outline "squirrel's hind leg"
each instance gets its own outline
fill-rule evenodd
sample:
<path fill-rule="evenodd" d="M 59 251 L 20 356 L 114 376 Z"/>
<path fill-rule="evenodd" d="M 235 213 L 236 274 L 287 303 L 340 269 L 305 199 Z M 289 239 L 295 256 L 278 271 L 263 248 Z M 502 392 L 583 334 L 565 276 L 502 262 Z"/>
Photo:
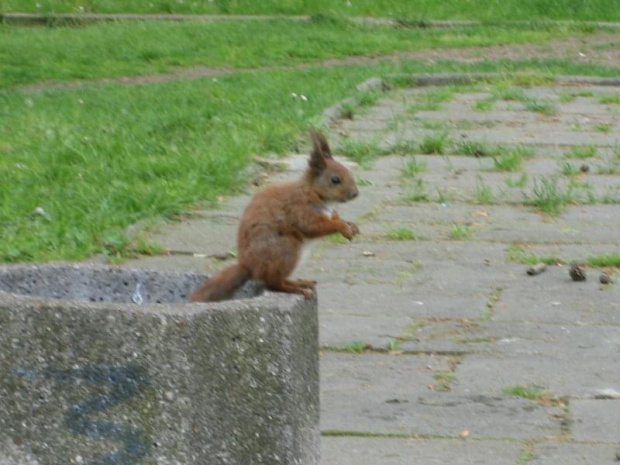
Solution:
<path fill-rule="evenodd" d="M 279 281 L 265 282 L 265 285 L 271 290 L 283 292 L 288 293 L 295 293 L 304 295 L 305 298 L 312 298 L 315 294 L 314 290 L 304 287 L 297 282 L 286 280 L 281 280 Z"/>
<path fill-rule="evenodd" d="M 303 287 L 314 287 L 317 285 L 317 281 L 311 280 L 305 280 L 299 279 L 294 281 L 293 280 L 293 284 Z"/>

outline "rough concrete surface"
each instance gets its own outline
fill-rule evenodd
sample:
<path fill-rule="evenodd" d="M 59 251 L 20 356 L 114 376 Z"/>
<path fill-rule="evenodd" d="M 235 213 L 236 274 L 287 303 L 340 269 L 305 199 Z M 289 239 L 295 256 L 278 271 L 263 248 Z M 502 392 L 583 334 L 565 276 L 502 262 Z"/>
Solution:
<path fill-rule="evenodd" d="M 159 272 L 90 265 L 0 266 L 0 463 L 50 465 L 76 463 L 101 464 L 319 464 L 318 358 L 316 300 L 295 296 L 264 293 L 253 284 L 241 290 L 236 300 L 214 304 L 187 304 L 187 294 L 207 277 L 200 273 Z"/>

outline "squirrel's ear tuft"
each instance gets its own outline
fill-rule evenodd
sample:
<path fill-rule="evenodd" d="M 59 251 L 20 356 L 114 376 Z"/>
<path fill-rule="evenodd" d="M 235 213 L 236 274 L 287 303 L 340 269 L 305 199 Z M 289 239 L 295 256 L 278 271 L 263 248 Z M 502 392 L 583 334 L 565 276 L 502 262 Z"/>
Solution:
<path fill-rule="evenodd" d="M 311 136 L 313 144 L 313 152 L 317 152 L 321 154 L 325 158 L 332 158 L 331 150 L 325 136 L 321 133 L 315 130 L 311 131 Z"/>
<path fill-rule="evenodd" d="M 331 152 L 328 144 L 324 136 L 320 133 L 316 131 L 312 131 L 311 136 L 313 144 L 313 148 L 309 162 L 309 166 L 312 173 L 316 176 L 323 172 L 327 166 L 325 159 L 332 158 Z"/>

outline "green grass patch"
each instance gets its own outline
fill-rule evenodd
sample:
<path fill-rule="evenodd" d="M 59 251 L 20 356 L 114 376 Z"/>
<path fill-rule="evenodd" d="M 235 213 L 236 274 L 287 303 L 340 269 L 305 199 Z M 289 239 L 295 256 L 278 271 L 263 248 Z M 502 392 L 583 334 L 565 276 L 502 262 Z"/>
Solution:
<path fill-rule="evenodd" d="M 385 237 L 390 240 L 400 241 L 411 240 L 416 240 L 417 237 L 414 231 L 409 228 L 403 227 L 399 227 L 401 228 L 392 229 L 386 232 Z"/>
<path fill-rule="evenodd" d="M 412 178 L 417 176 L 420 174 L 428 171 L 427 163 L 418 161 L 415 156 L 411 156 L 406 160 L 401 169 L 401 173 L 403 177 L 408 178 Z"/>
<path fill-rule="evenodd" d="M 358 25 L 350 22 L 304 22 L 280 20 L 267 21 L 213 22 L 131 22 L 100 23 L 78 28 L 57 27 L 37 28 L 21 28 L 0 24 L 0 61 L 4 69 L 0 76 L 0 88 L 49 80 L 97 79 L 170 72 L 176 68 L 199 65 L 213 67 L 246 68 L 307 63 L 329 58 L 339 58 L 448 47 L 479 46 L 525 42 L 540 42 L 567 34 L 560 28 L 549 30 L 487 26 L 474 28 L 440 29 L 422 31 L 381 26 Z M 442 102 L 449 90 L 441 90 L 433 100 Z M 362 98 L 372 98 L 372 92 Z"/>
<path fill-rule="evenodd" d="M 210 2 L 199 0 L 156 0 L 148 3 L 143 0 L 108 0 L 104 2 L 96 2 L 89 0 L 4 0 L 3 7 L 5 11 L 21 11 L 46 13 L 57 12 L 148 13 L 211 14 L 271 14 L 292 15 L 307 14 L 320 16 L 323 20 L 341 16 L 377 16 L 400 18 L 401 26 L 414 27 L 424 27 L 429 19 L 463 19 L 489 21 L 508 20 L 536 20 L 563 19 L 577 21 L 595 20 L 604 21 L 620 21 L 620 14 L 617 10 L 615 0 L 591 0 L 586 2 L 573 0 L 551 0 L 543 2 L 534 0 L 510 0 L 502 2 L 495 0 L 479 0 L 475 2 L 467 2 L 460 0 L 448 0 L 441 2 L 430 0 L 385 0 L 379 3 L 372 0 L 361 0 L 349 2 L 335 2 L 331 0 L 267 0 L 260 2 L 249 0 L 222 0 Z"/>
<path fill-rule="evenodd" d="M 548 399 L 549 393 L 547 389 L 543 387 L 539 386 L 532 385 L 528 386 L 522 386 L 518 385 L 516 386 L 506 387 L 502 389 L 502 394 L 510 395 L 537 401 Z"/>
<path fill-rule="evenodd" d="M 607 133 L 611 132 L 612 126 L 611 124 L 598 124 L 593 127 L 594 131 L 603 133 Z"/>
<path fill-rule="evenodd" d="M 620 254 L 605 254 L 601 255 L 588 256 L 587 260 L 587 264 L 591 266 L 598 267 L 613 267 L 620 268 Z"/>
<path fill-rule="evenodd" d="M 466 240 L 471 238 L 473 233 L 472 227 L 468 225 L 458 224 L 453 224 L 450 229 L 449 235 L 450 239 L 455 240 Z"/>
<path fill-rule="evenodd" d="M 521 175 L 516 179 L 508 178 L 510 177 L 505 178 L 505 184 L 510 188 L 522 188 L 526 186 L 528 181 L 528 177 L 527 173 L 521 173 Z"/>
<path fill-rule="evenodd" d="M 594 97 L 594 93 L 591 91 L 576 91 L 572 92 L 563 92 L 557 95 L 558 100 L 562 103 L 568 103 L 573 102 L 576 98 L 581 97 Z"/>
<path fill-rule="evenodd" d="M 447 133 L 443 133 L 439 134 L 426 136 L 420 144 L 419 148 L 421 153 L 428 154 L 443 154 L 447 152 L 448 148 L 451 143 L 451 141 Z"/>
<path fill-rule="evenodd" d="M 605 166 L 599 165 L 596 169 L 597 174 L 606 175 L 616 175 L 620 174 L 620 162 L 613 160 L 607 160 L 607 164 Z"/>
<path fill-rule="evenodd" d="M 573 177 L 578 175 L 581 173 L 580 169 L 571 164 L 567 162 L 564 162 L 561 167 L 561 171 L 563 175 L 570 177 Z"/>
<path fill-rule="evenodd" d="M 431 102 L 419 102 L 408 106 L 407 111 L 409 113 L 414 114 L 421 111 L 438 111 L 442 108 L 439 103 Z"/>
<path fill-rule="evenodd" d="M 127 226 L 148 219 L 175 216 L 194 205 L 212 201 L 222 194 L 229 194 L 245 184 L 245 171 L 254 153 L 284 153 L 295 148 L 298 138 L 325 108 L 343 96 L 373 70 L 352 70 L 339 68 L 237 75 L 219 79 L 136 87 L 112 86 L 76 91 L 60 91 L 32 94 L 0 93 L 0 223 L 4 237 L 0 244 L 0 261 L 32 261 L 82 258 L 100 253 L 116 256 L 133 245 L 125 233 Z M 290 98 L 292 91 L 309 96 L 306 102 Z M 40 208 L 46 215 L 36 214 Z"/>
<path fill-rule="evenodd" d="M 493 153 L 493 149 L 486 144 L 478 142 L 466 141 L 461 141 L 453 145 L 453 153 L 460 154 L 468 156 L 483 157 L 491 155 Z"/>
<path fill-rule="evenodd" d="M 496 102 L 495 98 L 489 97 L 491 98 L 487 98 L 476 101 L 474 105 L 474 110 L 483 112 L 490 111 L 494 108 Z"/>
<path fill-rule="evenodd" d="M 405 203 L 425 203 L 430 201 L 430 197 L 426 189 L 426 187 L 422 179 L 417 179 L 415 183 L 411 186 L 407 188 L 404 194 L 401 199 Z"/>
<path fill-rule="evenodd" d="M 527 265 L 534 265 L 540 263 L 544 263 L 548 265 L 557 265 L 566 262 L 557 256 L 540 256 L 535 254 L 529 253 L 525 247 L 519 244 L 511 244 L 507 251 L 507 260 Z"/>
<path fill-rule="evenodd" d="M 558 216 L 566 205 L 576 203 L 576 199 L 573 193 L 573 187 L 569 184 L 568 188 L 563 188 L 559 185 L 557 177 L 549 177 L 541 176 L 534 180 L 534 185 L 530 194 L 525 194 L 526 204 L 533 206 L 542 212 L 552 216 Z"/>
<path fill-rule="evenodd" d="M 328 235 L 327 240 L 328 242 L 335 245 L 341 245 L 346 244 L 349 242 L 345 237 L 340 234 L 333 234 L 329 236 Z"/>
<path fill-rule="evenodd" d="M 381 152 L 376 141 L 369 141 L 346 139 L 338 149 L 338 152 L 346 156 L 352 160 L 358 163 L 363 167 L 367 168 L 374 159 L 381 155 Z"/>
<path fill-rule="evenodd" d="M 533 156 L 533 152 L 532 149 L 521 146 L 509 147 L 501 146 L 496 148 L 492 155 L 494 163 L 494 167 L 496 171 L 512 172 L 519 171 L 521 168 L 524 160 Z"/>
<path fill-rule="evenodd" d="M 599 103 L 604 104 L 620 104 L 620 94 L 607 94 L 609 95 L 604 95 L 598 98 Z"/>
<path fill-rule="evenodd" d="M 433 376 L 436 382 L 433 387 L 433 391 L 443 392 L 447 392 L 451 391 L 451 385 L 456 377 L 455 373 L 451 371 L 442 371 L 440 372 L 435 372 Z"/>
<path fill-rule="evenodd" d="M 479 178 L 476 186 L 475 197 L 475 202 L 484 205 L 489 205 L 496 203 L 495 193 L 494 195 L 492 188 L 484 183 L 481 178 Z"/>
<path fill-rule="evenodd" d="M 418 144 L 410 140 L 398 140 L 394 145 L 389 148 L 386 154 L 408 155 L 409 154 L 418 152 Z"/>
<path fill-rule="evenodd" d="M 588 145 L 582 145 L 580 146 L 574 146 L 568 151 L 564 154 L 565 158 L 580 159 L 585 159 L 597 157 L 598 151 L 596 146 Z"/>
<path fill-rule="evenodd" d="M 443 86 L 434 88 L 426 92 L 420 97 L 423 102 L 429 104 L 437 104 L 447 102 L 451 100 L 456 92 L 457 92 L 457 88 L 452 86 Z"/>
<path fill-rule="evenodd" d="M 540 100 L 527 100 L 525 103 L 525 110 L 542 114 L 547 116 L 551 116 L 556 115 L 558 111 L 556 106 L 552 102 Z"/>
<path fill-rule="evenodd" d="M 446 130 L 448 125 L 445 121 L 438 120 L 418 119 L 414 121 L 415 125 L 419 127 L 424 129 L 437 130 Z"/>
<path fill-rule="evenodd" d="M 523 102 L 528 100 L 528 99 L 523 89 L 516 87 L 508 87 L 498 86 L 498 88 L 493 91 L 493 97 L 498 100 L 511 101 L 518 101 Z"/>
<path fill-rule="evenodd" d="M 496 306 L 500 299 L 503 292 L 503 288 L 496 288 L 491 294 L 488 298 L 485 309 L 480 313 L 479 320 L 483 322 L 488 321 L 494 316 Z"/>
<path fill-rule="evenodd" d="M 349 353 L 360 354 L 372 349 L 371 345 L 367 343 L 358 341 L 356 341 L 343 345 L 335 349 L 336 351 Z"/>

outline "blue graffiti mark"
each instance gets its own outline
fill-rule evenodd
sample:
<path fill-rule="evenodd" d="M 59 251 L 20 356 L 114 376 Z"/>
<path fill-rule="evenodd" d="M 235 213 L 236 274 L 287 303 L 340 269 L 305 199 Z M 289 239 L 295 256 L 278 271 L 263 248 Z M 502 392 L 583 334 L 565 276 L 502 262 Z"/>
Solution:
<path fill-rule="evenodd" d="M 13 373 L 34 383 L 37 379 L 50 379 L 59 384 L 66 384 L 84 381 L 88 384 L 97 386 L 108 385 L 112 388 L 105 394 L 84 401 L 69 408 L 65 413 L 65 424 L 73 433 L 97 440 L 103 440 L 122 443 L 124 449 L 89 461 L 87 465 L 135 465 L 148 454 L 150 442 L 143 431 L 114 423 L 94 420 L 91 418 L 94 414 L 108 410 L 117 405 L 128 401 L 137 396 L 150 382 L 147 371 L 138 365 L 116 366 L 99 365 L 69 370 L 16 368 Z"/>

